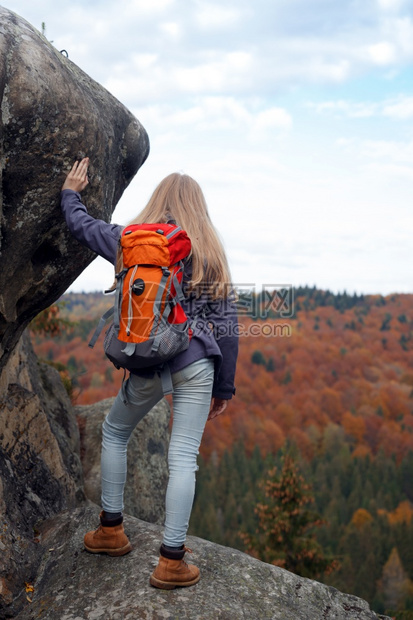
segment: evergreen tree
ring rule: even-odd
[[[275,365],[273,357],[270,357],[266,365],[266,368],[268,372],[274,372],[275,370]]]
[[[257,351],[254,351],[251,357],[251,361],[253,364],[260,365],[266,365],[266,361],[265,358],[261,352],[262,351],[255,350]]]
[[[383,568],[383,572],[379,584],[379,588],[383,597],[385,605],[390,610],[399,610],[403,609],[406,599],[412,596],[413,592],[413,585],[411,581],[408,577],[401,562],[397,549],[394,547],[391,552],[390,556]]]
[[[322,521],[317,513],[309,510],[308,506],[314,502],[311,492],[311,486],[305,483],[292,456],[288,453],[283,456],[281,472],[278,476],[276,467],[269,471],[268,477],[263,486],[265,496],[262,502],[258,503],[255,509],[259,522],[259,527],[255,535],[242,534],[241,536],[246,544],[248,553],[262,560],[282,567],[302,576],[313,578],[330,571],[336,567],[336,563],[325,556],[321,547],[315,538],[314,528],[321,525]]]

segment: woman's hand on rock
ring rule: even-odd
[[[89,162],[89,158],[86,157],[79,162],[77,160],[74,164],[71,170],[67,176],[65,181],[62,187],[62,190],[69,189],[74,191],[79,192],[83,191],[88,184],[88,180],[87,173]]]

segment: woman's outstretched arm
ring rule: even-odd
[[[84,204],[82,203],[80,193],[88,185],[87,171],[90,159],[86,158],[79,162],[75,162],[62,187],[61,198],[61,208],[67,224],[72,234],[78,241],[106,259],[114,265],[116,260],[117,247],[122,228],[121,226],[114,224],[110,224],[102,220],[95,218],[88,213]]]

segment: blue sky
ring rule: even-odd
[[[93,1],[11,0],[3,4],[39,29],[46,22],[46,36],[59,49],[67,49],[69,58],[110,91],[136,115],[149,133],[152,153],[119,202],[112,220],[124,224],[143,207],[157,183],[173,170],[183,171],[197,178],[204,190],[213,219],[222,236],[236,284],[305,284],[335,291],[372,293],[413,292],[411,261],[413,221],[412,199],[413,171],[413,0],[228,0],[224,3],[200,0],[147,0]],[[95,261],[72,286],[70,290],[101,290],[112,280],[112,267],[102,259]]]

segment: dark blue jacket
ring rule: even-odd
[[[215,361],[215,378],[213,390],[213,397],[225,399],[230,399],[235,392],[234,383],[235,370],[238,351],[238,324],[235,304],[228,299],[212,301],[202,295],[199,299],[189,296],[182,305],[189,318],[196,317],[194,333],[188,349],[175,357],[169,364],[172,373],[182,369],[193,362],[206,357],[213,357]],[[89,215],[86,208],[82,203],[80,194],[71,190],[63,190],[61,194],[61,205],[64,216],[71,233],[78,241],[110,262],[115,265],[118,243],[123,227],[115,224],[110,224]],[[188,262],[184,277],[184,283],[190,279],[191,262]],[[205,320],[199,318],[199,311],[203,305],[206,309],[206,316]]]

